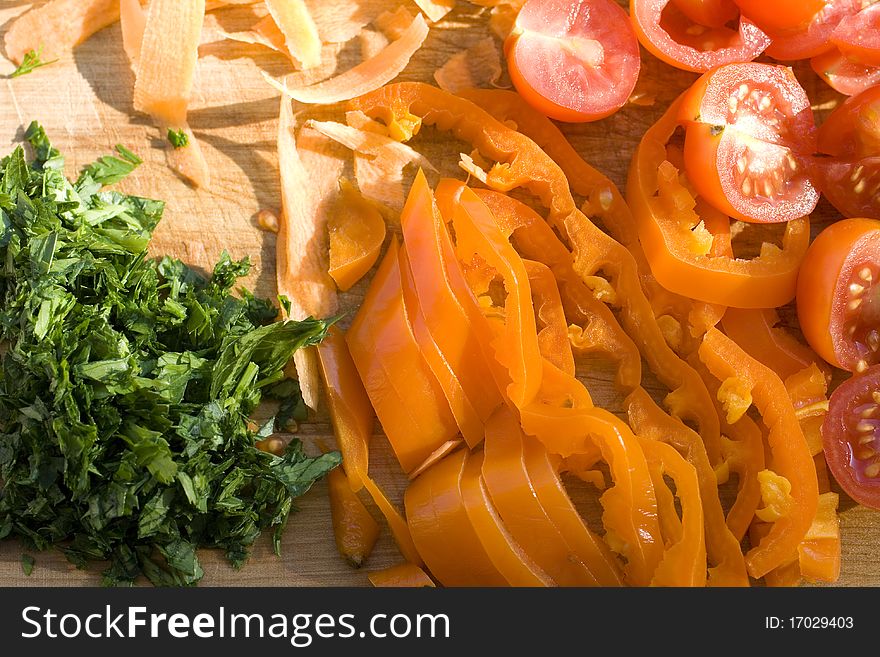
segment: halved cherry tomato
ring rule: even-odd
[[[775,35],[794,31],[806,27],[817,13],[822,9],[825,4],[824,0],[774,0],[769,2],[765,0],[734,0],[740,11],[760,28],[771,35]]]
[[[880,263],[880,221],[868,219],[847,219],[836,222],[820,233],[808,250],[801,267],[798,280],[797,309],[801,328],[807,340],[817,353],[835,366],[860,373],[880,362]]]
[[[808,175],[802,158],[815,152],[815,128],[809,100],[789,68],[757,63],[727,64],[703,75],[686,95],[678,117],[687,127],[684,152],[686,170],[698,193],[721,211],[744,221],[766,223],[787,221],[808,215],[815,207],[819,196]]]
[[[870,66],[851,61],[836,48],[811,59],[811,67],[829,86],[840,93],[850,96],[857,95],[871,87],[880,84],[880,66]]]
[[[751,61],[765,50],[770,43],[770,38],[748,19],[741,16],[736,31],[726,26],[710,27],[696,23],[671,0],[630,0],[630,13],[635,30],[640,42],[657,57],[672,65],[685,70],[704,72],[712,68],[726,63]]]
[[[575,3],[564,0],[528,0],[518,14],[514,28],[504,45],[510,76],[519,93],[534,107],[551,118],[571,122],[593,121],[609,115],[619,109],[631,95],[639,73],[640,59],[638,44],[625,11],[612,0],[581,0]]]
[[[880,417],[880,366],[874,366],[861,376],[853,377],[839,386],[831,396],[829,410],[823,425],[822,432],[826,462],[834,477],[846,493],[856,501],[865,506],[880,509]]]
[[[845,216],[860,216],[880,219],[880,86],[876,86],[849,99],[832,113],[821,127],[818,134],[818,150],[833,157],[829,159],[818,159],[822,190],[831,203]]]
[[[857,13],[863,5],[874,0],[824,0],[824,5],[814,15],[807,25],[796,30],[773,35],[773,41],[765,53],[778,60],[787,61],[810,58],[831,50],[835,45],[829,40],[837,25],[846,17]],[[768,11],[774,11],[777,6],[776,2],[765,2]]]
[[[855,62],[875,66],[880,66],[880,4],[873,4],[866,7],[857,13],[844,17],[831,34],[831,40],[847,58]]]

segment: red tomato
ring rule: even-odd
[[[873,4],[852,15],[844,17],[831,34],[831,40],[848,59],[855,62],[872,66],[880,66],[880,4]]]
[[[839,386],[831,396],[829,409],[821,430],[826,461],[834,477],[846,493],[858,503],[876,509],[880,508],[880,436],[880,366],[875,366],[860,376],[853,377]]]
[[[742,13],[768,34],[775,35],[805,28],[825,4],[824,0],[734,0]]]
[[[787,32],[773,35],[773,41],[766,53],[778,60],[787,61],[810,58],[821,54],[834,48],[834,44],[830,40],[832,34],[839,23],[846,17],[857,13],[865,4],[874,0],[824,0],[824,6],[813,16],[808,25],[792,32]],[[774,3],[768,2],[768,7],[775,7]]]
[[[880,221],[860,218],[838,221],[822,231],[810,246],[800,268],[797,289],[797,311],[801,329],[810,346],[826,361],[848,371],[863,372],[870,366],[880,363],[880,319]]]
[[[811,67],[827,84],[840,93],[850,96],[856,95],[875,85],[880,84],[880,66],[869,66],[851,61],[836,48],[815,57],[811,61]]]
[[[688,18],[699,25],[711,27],[721,27],[730,21],[737,19],[739,11],[733,0],[672,0],[673,4]]]
[[[694,22],[675,4],[667,0],[630,0],[630,13],[638,38],[645,47],[660,59],[676,67],[701,73],[725,63],[750,61],[763,52],[770,43],[770,38],[748,19],[740,17],[736,31],[724,25],[717,27],[709,27]]]
[[[625,11],[612,0],[528,0],[518,14],[514,28],[504,45],[510,76],[517,89],[527,102],[549,117],[568,122],[580,122],[596,120],[612,114],[625,103],[633,91],[640,67],[638,44]]]
[[[823,192],[830,202],[845,216],[862,216],[880,219],[880,86],[875,86],[849,99],[832,113],[819,130],[818,147],[819,151],[833,157],[816,159],[821,177],[820,184]]]
[[[810,214],[818,201],[819,195],[808,175],[805,158],[815,152],[815,128],[809,100],[789,68],[759,63],[727,64],[703,75],[689,91],[680,110],[679,118],[686,127],[684,154],[686,172],[698,193],[718,209],[733,217],[751,222],[766,223],[789,221]]]

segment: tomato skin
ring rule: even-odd
[[[832,112],[820,127],[818,133],[818,147],[821,153],[841,157],[847,156],[862,157],[880,156],[880,86],[875,86],[847,100]]]
[[[861,218],[840,220],[821,232],[810,246],[800,268],[797,285],[797,312],[801,329],[809,345],[825,360],[835,366],[850,371],[854,371],[859,355],[854,346],[844,333],[843,320],[844,307],[847,301],[846,289],[854,263],[853,254],[873,251],[875,261],[880,265],[880,221]]]
[[[738,17],[739,11],[733,0],[672,0],[675,6],[692,21],[700,25],[710,27],[721,27]]]
[[[830,39],[848,59],[854,62],[872,66],[880,66],[880,4],[873,4],[856,13],[843,18],[831,34]]]
[[[764,0],[735,0],[741,12],[760,28],[771,35],[776,35],[797,30],[806,27],[817,13],[825,4],[823,0],[775,0],[771,2]]]
[[[826,462],[833,476],[844,491],[855,501],[870,508],[880,509],[880,478],[865,475],[866,469],[856,453],[858,446],[848,439],[852,434],[851,429],[858,419],[855,409],[866,404],[875,403],[875,398],[871,395],[880,390],[880,365],[876,365],[861,375],[853,377],[841,384],[831,395],[828,412],[824,421],[821,431]]]
[[[855,96],[880,83],[880,66],[871,66],[850,61],[838,49],[835,48],[811,59],[811,66],[815,73],[825,81],[831,88],[847,96]]]
[[[684,160],[689,179],[699,194],[720,211],[734,218],[753,223],[774,223],[787,221],[808,215],[818,202],[818,192],[810,180],[804,159],[815,151],[815,128],[808,98],[791,71],[786,67],[755,63],[723,65],[703,75],[685,94],[678,118],[686,127]]]
[[[696,36],[689,32],[696,24],[692,21],[674,5],[669,7],[671,0],[630,0],[630,15],[637,36],[642,45],[660,59],[678,68],[696,72],[704,72],[725,63],[752,61],[770,45],[770,37],[745,17],[740,16],[738,28],[735,32],[725,27],[706,29]],[[701,40],[722,43],[722,47],[709,50],[702,49],[694,45]]]
[[[638,43],[625,11],[612,0],[579,0],[574,3],[563,0],[528,0],[517,16],[515,27],[505,42],[504,49],[512,82],[522,97],[537,110],[551,118],[567,122],[581,122],[594,121],[608,116],[624,105],[634,89],[640,67]]]

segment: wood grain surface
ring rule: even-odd
[[[127,192],[166,200],[167,209],[150,248],[154,254],[171,254],[196,265],[210,266],[225,248],[234,257],[250,256],[255,268],[246,283],[260,295],[275,295],[274,235],[257,229],[254,216],[261,209],[278,210],[280,195],[275,146],[279,98],[260,76],[263,71],[277,77],[290,71],[285,59],[264,49],[222,39],[221,33],[249,28],[256,21],[253,8],[237,7],[214,12],[206,19],[198,73],[190,111],[190,125],[201,142],[212,171],[213,185],[208,191],[194,191],[165,166],[164,140],[148,119],[132,110],[132,75],[123,51],[118,24],[102,31],[59,61],[20,78],[8,79],[15,66],[0,57],[0,153],[6,154],[22,137],[24,128],[34,118],[42,123],[55,144],[66,156],[69,176],[120,142],[141,155],[146,162],[118,187]],[[386,530],[364,568],[354,571],[337,555],[330,525],[326,487],[322,482],[299,501],[300,512],[291,518],[284,538],[282,558],[275,558],[266,535],[259,540],[248,563],[239,571],[230,568],[219,553],[203,552],[204,585],[366,586],[367,571],[387,567],[401,559]],[[697,76],[668,67],[644,52],[638,89],[656,100],[651,106],[630,105],[598,123],[563,126],[564,131],[581,155],[622,187],[631,155],[642,133]],[[488,12],[461,0],[456,9],[436,26],[399,79],[431,81],[434,70],[454,54],[488,35]],[[880,585],[880,514],[857,506],[842,494],[843,567],[839,585]],[[0,585],[98,585],[100,566],[78,571],[55,550],[37,554],[33,575],[25,578],[20,567],[21,547],[15,540],[0,541]],[[371,472],[395,500],[400,500],[406,483],[378,426],[371,453]],[[412,143],[442,171],[461,176],[456,166],[459,152],[471,151],[428,128]],[[612,385],[613,371],[602,363],[581,362],[578,367],[596,402],[619,414],[621,400]],[[821,117],[838,103],[840,98],[804,66],[795,69]],[[314,421],[302,426],[300,434],[308,444],[318,438],[333,442],[326,414],[320,411]],[[0,36],[30,3],[0,1]],[[367,285],[365,280],[340,298],[343,310],[355,309]],[[814,232],[837,216],[823,200],[815,214]],[[347,69],[360,55],[356,43],[340,53],[338,70]],[[648,377],[644,387],[660,395],[662,387]],[[791,307],[781,312],[787,324],[795,325]]]

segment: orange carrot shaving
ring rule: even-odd
[[[123,47],[134,69],[137,69],[144,34],[146,27],[147,15],[141,5],[140,0],[120,0],[119,4],[120,10],[120,20],[122,33]]]
[[[286,48],[292,58],[299,68],[306,69],[314,68],[320,64],[321,54],[321,41],[314,21],[304,0],[265,0],[266,6],[285,39]]]
[[[7,58],[20,65],[26,52],[41,50],[42,56],[46,59],[55,58],[69,51],[98,31],[117,21],[120,15],[119,0],[52,0],[42,5],[29,10],[14,21],[4,37],[4,45]]]
[[[279,294],[286,296],[290,303],[289,315],[291,319],[301,320],[309,316],[326,317],[333,315],[337,308],[335,286],[328,273],[326,238],[326,219],[318,210],[311,178],[300,157],[294,133],[295,123],[291,103],[282,97],[279,122],[278,153],[281,178],[282,206],[276,250],[277,283]],[[310,408],[315,409],[319,398],[320,381],[317,358],[312,348],[296,351],[294,358],[304,401]]]
[[[271,15],[267,15],[258,21],[251,30],[236,32],[222,32],[224,38],[244,43],[264,46],[287,57],[291,57],[287,47],[284,35],[278,27]]]
[[[329,2],[325,0],[305,0],[306,5],[314,21],[321,39],[324,43],[345,43],[359,34],[365,26],[374,21],[378,15],[392,10],[399,5],[399,0],[364,0],[340,2]]]
[[[377,89],[393,79],[405,68],[412,56],[422,44],[427,36],[428,27],[421,15],[413,19],[410,25],[401,37],[391,43],[372,59],[364,62],[337,76],[309,86],[292,88],[283,81],[279,81],[263,73],[268,82],[285,95],[303,103],[329,104],[351,99]]]
[[[395,40],[401,37],[405,31],[410,25],[414,16],[405,6],[402,5],[397,7],[394,11],[385,11],[378,15],[373,22],[377,29],[389,40]]]
[[[455,7],[455,0],[414,0],[416,4],[432,23],[440,20]]]
[[[434,78],[441,88],[452,93],[457,93],[463,89],[494,86],[500,77],[502,72],[500,54],[494,38],[486,37],[467,49],[459,52],[454,55],[441,67],[434,74]]]

